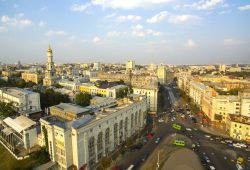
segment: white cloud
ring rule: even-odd
[[[63,31],[61,30],[59,30],[59,31],[49,30],[48,33],[47,31],[45,35],[48,36],[62,36],[67,34]]]
[[[123,1],[125,0],[91,0],[92,4],[97,5],[98,5],[102,6],[103,9],[107,8],[122,9],[133,9],[143,7],[151,7],[157,5],[163,5],[173,0],[126,0],[126,2]]]
[[[118,14],[115,13],[111,13],[113,14],[106,15],[104,18],[104,19],[108,19],[113,18]]]
[[[92,42],[96,44],[100,44],[101,43],[101,39],[97,36],[93,38],[92,41]]]
[[[42,27],[46,25],[46,22],[42,21],[41,21],[37,24],[41,27]]]
[[[9,21],[11,19],[7,16],[9,15],[5,15],[1,17],[1,22],[5,23]]]
[[[87,4],[73,4],[70,9],[73,11],[80,12],[86,11],[88,7],[92,6],[91,5],[90,3],[85,3]]]
[[[180,23],[191,22],[195,22],[201,19],[200,18],[200,17],[193,15],[174,15],[176,16],[171,16],[168,21],[171,23],[177,24]]]
[[[128,15],[126,16],[119,16],[115,19],[119,22],[130,21],[137,21],[141,20],[141,16],[133,15]]]
[[[0,32],[7,32],[8,30],[6,27],[2,26],[0,26]]]
[[[214,8],[219,5],[223,5],[221,6],[225,5],[223,3],[224,0],[201,0],[198,2],[194,3],[190,5],[186,5],[187,7],[191,7],[196,9],[199,10],[209,10]]]
[[[196,46],[195,42],[191,39],[187,40],[187,41],[185,45],[187,48],[192,48]]]
[[[224,45],[238,45],[244,43],[242,40],[238,40],[230,38],[227,38],[223,40]]]
[[[139,37],[143,37],[149,35],[155,36],[159,36],[163,33],[155,31],[154,31],[151,29],[143,29],[143,26],[139,24],[136,25],[131,27],[132,29],[132,35]]]
[[[5,24],[10,26],[22,28],[25,27],[30,26],[34,23],[30,20],[28,19],[20,19],[13,17],[15,18],[11,18],[7,15],[5,15],[1,17],[1,22]]]
[[[201,19],[199,18],[201,17],[199,17],[195,15],[190,15],[186,14],[182,15],[178,15],[170,14],[170,13],[166,11],[163,11],[159,13],[148,19],[147,18],[147,23],[158,23],[166,20],[167,21],[171,23],[178,24],[178,23],[195,22]]]
[[[149,19],[147,19],[147,22],[150,23],[157,23],[162,21],[166,19],[169,15],[170,14],[166,11],[163,11],[155,15]]]
[[[239,6],[238,9],[242,11],[250,10],[250,5],[247,5],[243,6]]]
[[[121,32],[115,31],[111,31],[107,33],[107,36],[110,37],[119,37],[123,36],[127,34],[127,32]]]

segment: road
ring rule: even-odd
[[[170,107],[171,103],[176,103],[178,107],[178,96],[175,89],[168,87],[165,92],[164,102],[168,106],[163,108],[161,113],[159,113],[160,117],[168,118],[169,121],[163,123],[159,123],[156,119],[155,121],[154,134],[153,138],[148,141],[141,149],[133,152],[126,152],[122,158],[116,165],[122,170],[126,170],[131,164],[135,165],[134,169],[140,169],[140,167],[144,162],[141,160],[151,154],[160,144],[156,144],[155,141],[159,136],[162,140],[174,133],[179,133],[184,135],[188,138],[194,143],[199,142],[201,147],[196,147],[195,151],[199,156],[202,161],[205,154],[210,159],[209,163],[203,164],[206,169],[213,165],[216,169],[223,170],[236,170],[235,162],[238,156],[241,156],[245,158],[250,155],[250,152],[245,151],[244,149],[234,148],[228,146],[219,142],[222,140],[226,140],[222,137],[216,141],[215,139],[217,136],[209,134],[214,140],[212,142],[209,138],[205,137],[206,133],[199,129],[200,125],[194,124],[190,118],[185,114],[186,119],[181,118],[182,113],[177,113],[176,111],[172,113],[170,111]],[[185,131],[181,131],[177,132],[171,128],[173,123],[181,124],[184,129],[187,127],[191,128],[193,130],[191,132]],[[244,164],[246,170],[250,169],[249,161]],[[176,120],[170,121],[173,116],[176,117]]]

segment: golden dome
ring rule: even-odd
[[[49,47],[47,51],[47,52],[51,52],[52,54],[52,50],[50,44]]]

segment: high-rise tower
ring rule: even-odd
[[[45,74],[45,78],[43,80],[43,85],[46,86],[50,86],[54,84],[55,84],[56,77],[55,76],[55,71],[53,59],[53,53],[51,48],[49,44],[49,47],[47,51],[47,61]]]

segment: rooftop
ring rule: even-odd
[[[32,94],[36,93],[28,90],[15,87],[5,87],[0,89],[1,90],[5,93],[11,95],[11,96],[20,97],[24,96],[26,94]]]
[[[60,104],[53,106],[49,107],[52,109],[58,109],[63,111],[72,113],[77,114],[75,115],[85,112],[89,112],[87,111],[91,110],[85,107],[83,107],[69,103],[60,103]]]
[[[33,126],[34,125],[36,125],[36,122],[35,122],[30,119],[26,117],[21,115],[22,116],[17,117],[14,119],[13,119],[9,117],[3,120],[7,125],[19,133],[23,132],[22,131],[27,129]]]

